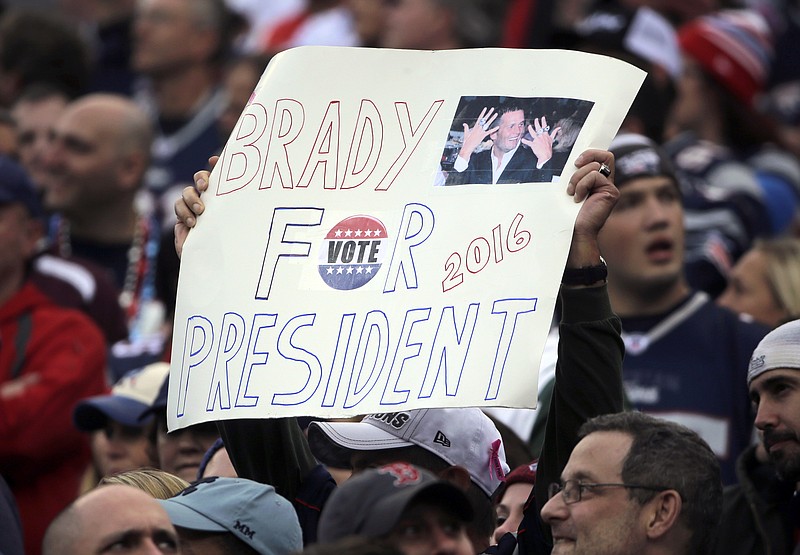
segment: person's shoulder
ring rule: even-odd
[[[72,337],[76,339],[81,337],[99,341],[101,345],[105,346],[105,339],[100,329],[89,316],[80,310],[68,307],[60,306],[38,289],[35,285],[30,284],[35,294],[35,301],[29,306],[33,324],[40,332],[52,338],[57,337]]]
[[[770,331],[769,327],[754,320],[746,314],[738,314],[709,300],[700,313],[704,315],[706,322],[722,342],[737,345],[741,348],[752,351],[756,344]]]

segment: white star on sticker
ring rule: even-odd
[[[348,229],[347,229],[345,233],[346,238],[347,237],[350,237],[352,234],[352,230]]]
[[[371,274],[373,268],[371,266],[367,266],[366,268],[366,272],[367,274]]]
[[[358,274],[362,274],[363,272],[363,268],[359,266],[358,268],[357,266],[356,273]]]
[[[365,236],[368,237],[370,237],[372,235],[372,231],[368,229],[365,232]]]
[[[343,232],[339,229],[337,229],[335,233],[335,237],[340,237],[342,233]]]
[[[336,273],[338,274],[336,275],[341,274],[343,273],[343,269],[342,267],[338,267]]]
[[[328,267],[326,273],[329,275],[333,274],[333,267]]]
[[[353,273],[353,269],[352,267],[348,267],[346,272],[348,275]]]

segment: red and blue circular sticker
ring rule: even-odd
[[[383,262],[385,253],[389,248],[386,229],[380,220],[370,216],[360,215],[348,217],[331,228],[321,245],[318,259],[320,276],[327,285],[338,290],[350,290],[360,288],[371,280],[378,272]]]

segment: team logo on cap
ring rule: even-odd
[[[752,358],[749,366],[751,370],[757,370],[765,365],[765,359],[766,355],[760,355],[760,356]]]
[[[319,273],[325,283],[332,288],[339,290],[351,290],[361,287],[370,281],[380,270],[386,249],[387,235],[385,226],[377,219],[370,216],[360,215],[347,218],[333,226],[324,239],[319,254]]]
[[[388,474],[394,477],[393,485],[398,486],[403,486],[412,485],[420,482],[422,477],[418,469],[407,463],[399,462],[382,466],[378,469],[378,473],[383,474]]]

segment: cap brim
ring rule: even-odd
[[[415,445],[365,422],[312,422],[308,429],[308,438],[312,452],[323,464],[337,468],[351,468],[350,460],[352,452],[399,448]]]
[[[473,513],[468,497],[456,486],[450,483],[438,481],[426,484],[418,488],[407,488],[407,491],[400,491],[388,497],[373,507],[368,518],[359,533],[371,538],[378,538],[388,534],[397,523],[405,510],[415,502],[426,502],[436,506],[443,507],[466,523],[472,521]]]
[[[213,532],[228,532],[228,529],[202,514],[196,510],[181,503],[172,498],[158,501],[169,515],[170,520],[174,526],[195,530]]]
[[[105,427],[108,418],[127,426],[140,427],[147,423],[147,419],[141,421],[140,416],[147,407],[147,405],[135,400],[126,397],[111,395],[105,395],[87,399],[79,403],[74,410],[73,419],[76,427],[82,431],[91,432]]]

